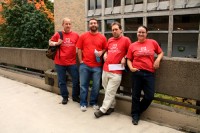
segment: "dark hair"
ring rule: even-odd
[[[139,26],[138,29],[141,27],[145,29],[146,31],[147,32],[148,32],[148,28],[146,26],[142,25],[143,26]]]
[[[122,27],[121,24],[118,22],[114,22],[111,24],[111,28],[113,25],[118,25],[118,26],[121,31]]]
[[[89,21],[90,23],[91,20],[95,20],[97,22],[99,21],[95,18],[91,18]]]

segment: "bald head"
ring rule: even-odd
[[[71,32],[71,20],[68,18],[64,18],[63,21],[62,25],[64,29],[64,30],[66,33]]]
[[[62,24],[66,23],[64,22],[66,21],[71,23],[71,20],[70,19],[66,17],[67,18],[63,18]]]

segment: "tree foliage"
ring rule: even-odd
[[[3,4],[3,9],[2,14],[3,12],[3,18],[5,18],[5,23],[0,25],[0,36],[1,34],[0,42],[0,46],[9,47],[13,47],[34,48],[41,48],[39,49],[46,48],[48,45],[48,41],[51,35],[53,34],[54,30],[54,24],[50,17],[49,19],[48,16],[48,11],[44,10],[44,8],[40,8],[40,10],[36,9],[35,3],[27,1],[28,0],[14,0],[9,4]]]

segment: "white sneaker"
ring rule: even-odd
[[[97,105],[93,105],[93,109],[98,110],[99,110],[99,106]]]
[[[81,106],[81,111],[85,112],[87,110],[86,106]]]

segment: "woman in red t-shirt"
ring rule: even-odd
[[[127,55],[128,60],[127,61],[128,66],[132,73],[133,73],[132,80],[132,112],[131,110],[132,118],[132,123],[137,126],[140,116],[141,113],[146,110],[151,103],[154,97],[155,87],[155,79],[154,75],[155,69],[159,68],[160,62],[163,56],[163,52],[162,50],[156,41],[152,39],[147,39],[147,36],[148,32],[147,27],[143,26],[139,26],[137,31],[137,35],[138,41],[135,42],[130,45]],[[144,98],[140,101],[141,92],[143,90],[144,94]],[[156,52],[157,56],[157,57],[155,61],[154,60],[154,56]]]

